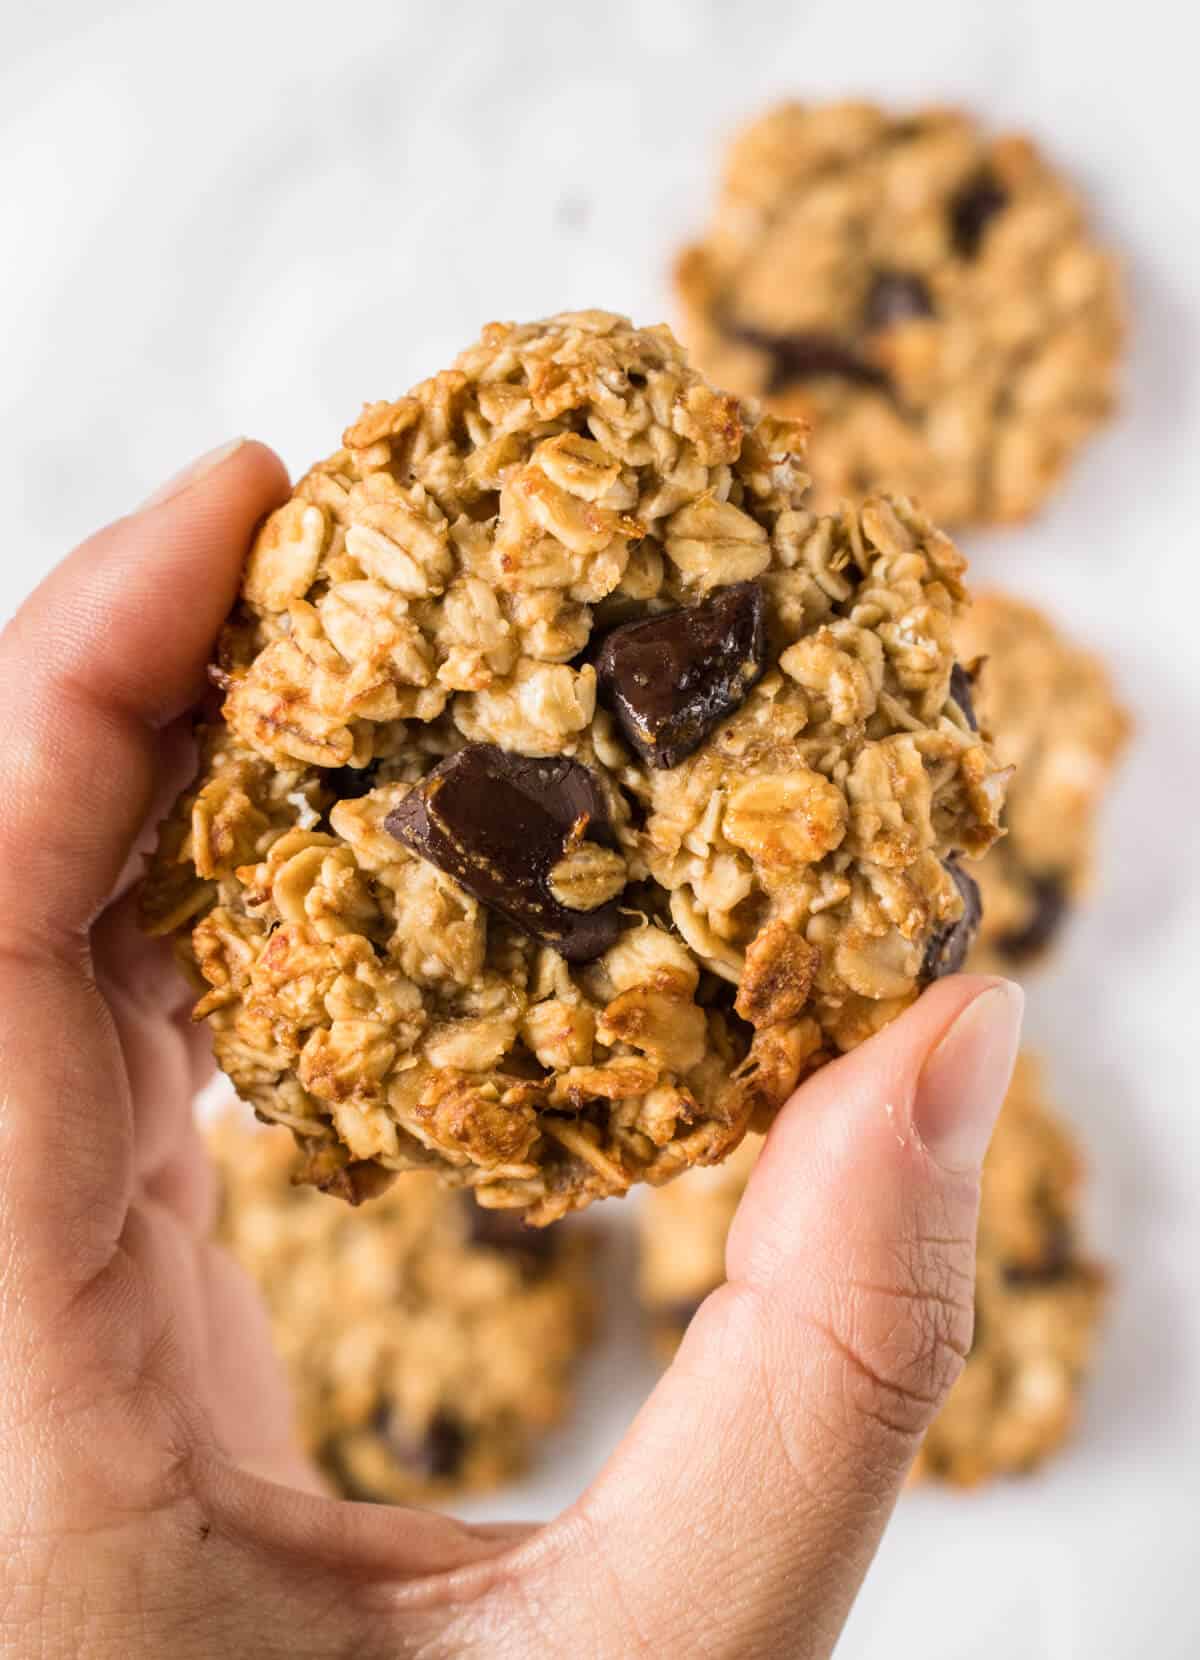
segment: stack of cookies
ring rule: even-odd
[[[968,601],[964,559],[942,529],[1031,514],[1111,407],[1121,335],[1120,284],[1075,195],[1026,140],[992,139],[959,113],[785,106],[734,143],[711,232],[677,263],[686,341],[600,310],[490,327],[451,366],[396,400],[370,405],[260,529],[211,671],[220,707],[199,730],[200,772],[163,825],[141,897],[146,926],[175,940],[223,1069],[271,1132],[223,1123],[213,1137],[226,1188],[220,1235],[260,1282],[295,1383],[302,1438],[342,1492],[386,1500],[434,1496],[511,1477],[567,1406],[572,1368],[591,1331],[593,1244],[564,1216],[643,1183],[641,1293],[664,1355],[723,1272],[724,1238],[763,1131],[800,1082],[900,1014],[934,978],[983,963],[1023,972],[1046,958],[1091,880],[1093,826],[1128,725],[1103,666],[1022,601],[996,592]],[[1104,1276],[1078,1236],[1078,1155],[1022,1060],[985,1175],[975,1351],[921,1458],[923,1473],[965,1483],[1037,1462],[1069,1429],[1103,1299]]]

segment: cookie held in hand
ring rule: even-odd
[[[975,901],[960,855],[980,856],[996,837],[1005,775],[956,697],[953,627],[964,600],[961,555],[907,499],[879,497],[824,519],[807,509],[803,428],[711,389],[668,333],[590,311],[519,327],[495,324],[447,370],[392,404],[371,405],[258,534],[213,673],[224,694],[220,720],[203,732],[200,774],[166,823],[142,893],[148,926],[177,937],[222,1067],[263,1118],[290,1126],[305,1151],[305,1177],[357,1200],[401,1170],[427,1169],[535,1222],[730,1153],[752,1120],[764,1125],[805,1074],[887,1023],[965,950]]]

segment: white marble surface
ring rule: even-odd
[[[1036,526],[967,542],[980,569],[1053,604],[1112,656],[1142,730],[1110,816],[1102,904],[1076,927],[1061,965],[1032,990],[1030,1022],[1063,1103],[1085,1131],[1095,1164],[1097,1225],[1118,1265],[1120,1295],[1077,1446],[1046,1476],[966,1499],[924,1493],[905,1499],[843,1640],[841,1656],[925,1660],[1176,1660],[1200,1651],[1194,1511],[1200,1492],[1200,1123],[1194,1059],[1200,894],[1192,845],[1200,804],[1196,622],[1200,476],[1197,130],[1193,61],[1165,0],[1120,9],[1064,0],[879,4],[629,0],[605,5],[509,3],[206,4],[65,1],[6,10],[0,80],[0,492],[11,528],[0,558],[1,616],[82,533],[136,500],[183,459],[239,430],[268,438],[295,468],[328,449],[362,398],[392,395],[442,362],[486,320],[594,303],[655,320],[670,310],[662,273],[673,243],[700,219],[719,133],[767,97],[786,91],[957,99],[1040,133],[1089,186],[1100,218],[1128,253],[1137,313],[1127,411]],[[585,1411],[536,1480],[485,1505],[486,1514],[542,1515],[574,1494],[619,1432],[649,1380],[626,1317],[588,1374]]]

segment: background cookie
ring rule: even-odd
[[[1074,1140],[1044,1105],[1037,1063],[1025,1054],[1019,1060],[984,1166],[978,1252],[975,1337],[965,1368],[924,1442],[914,1473],[963,1485],[1032,1467],[1058,1448],[1073,1426],[1104,1300],[1105,1272],[1083,1255],[1076,1236],[1080,1159]],[[724,1279],[724,1241],[759,1146],[749,1140],[718,1170],[695,1172],[647,1199],[640,1216],[640,1293],[662,1361],[670,1359],[700,1301]]]
[[[534,1221],[725,1156],[755,1116],[765,1121],[805,1073],[886,1023],[932,978],[961,965],[977,919],[976,891],[956,855],[984,853],[996,834],[1005,779],[957,699],[953,635],[965,562],[905,499],[876,498],[821,521],[804,508],[802,429],[714,391],[689,368],[671,333],[590,311],[521,327],[494,325],[448,370],[392,404],[373,404],[258,535],[213,674],[224,693],[223,720],[205,733],[200,777],[163,827],[142,900],[149,927],[179,935],[222,1066],[261,1115],[292,1127],[307,1152],[306,1178],[358,1199],[399,1170],[432,1166],[491,1206],[523,1207]]]
[[[654,1348],[664,1366],[670,1360],[695,1312],[708,1293],[725,1281],[725,1240],[763,1140],[751,1134],[721,1166],[697,1170],[646,1197],[638,1219],[638,1295],[644,1310],[649,1314]]]
[[[224,1188],[217,1236],[255,1279],[268,1305],[275,1342],[290,1374],[301,1441],[345,1496],[399,1502],[422,1501],[501,1482],[526,1466],[541,1434],[561,1419],[570,1403],[572,1368],[592,1329],[594,1306],[589,1239],[576,1228],[531,1231],[509,1216],[483,1211],[425,1174],[399,1185],[373,1205],[357,1212],[289,1178],[295,1154],[288,1138],[256,1129],[229,1113],[209,1132]]]
[[[963,1372],[925,1439],[914,1474],[964,1485],[1032,1469],[1059,1448],[1073,1428],[1105,1301],[1106,1272],[1085,1255],[1078,1238],[1081,1157],[1074,1139],[1046,1106],[1038,1066],[1029,1056],[1021,1056],[984,1167],[979,1230],[975,1338]]]
[[[1076,903],[1087,894],[1092,875],[1094,834],[1099,811],[1132,727],[1101,659],[1069,642],[1044,613],[1007,595],[993,591],[976,597],[955,628],[961,663],[975,666],[971,698],[1000,758],[1014,768],[1003,817],[1007,833],[974,870],[983,897],[983,915],[970,966],[1010,972],[1034,964],[1051,950]]]
[[[731,145],[710,233],[681,256],[676,270],[685,339],[706,374],[739,393],[764,396],[780,413],[812,417],[811,466],[821,505],[881,487],[908,491],[941,523],[1022,519],[1042,502],[1079,444],[1112,411],[1123,322],[1114,260],[1093,243],[1078,198],[1026,138],[989,136],[964,114],[938,108],[899,116],[858,102],[812,107],[787,102],[750,124]]]

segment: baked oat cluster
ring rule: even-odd
[[[935,519],[946,524],[1023,519],[1042,503],[1079,445],[1112,412],[1122,335],[1122,303],[1116,262],[1092,240],[1079,198],[1026,137],[990,136],[961,112],[934,108],[900,116],[861,102],[812,107],[789,101],[750,124],[731,145],[711,230],[678,259],[677,278],[686,340],[701,368],[722,386],[765,399],[778,414],[813,418],[810,463],[822,505],[882,487],[910,492]]]
[[[997,835],[1005,775],[970,722],[952,634],[963,600],[961,555],[905,498],[877,497],[823,519],[805,507],[803,428],[708,387],[668,331],[589,311],[526,326],[494,325],[447,370],[393,403],[371,405],[258,534],[212,673],[224,694],[221,717],[203,733],[200,775],[164,825],[142,894],[147,926],[177,936],[222,1066],[262,1117],[290,1126],[305,1150],[305,1178],[359,1199],[399,1171],[434,1168],[491,1207],[522,1208],[533,1223],[725,1155],[817,1065],[869,1035],[909,1004],[925,982],[962,964],[978,916],[975,889],[957,856],[983,854]]]
[[[224,1186],[217,1236],[257,1282],[268,1306],[274,1339],[291,1379],[301,1442],[345,1497],[393,1502],[428,1501],[456,1491],[493,1486],[524,1469],[545,1432],[563,1417],[571,1402],[573,1368],[591,1332],[594,1310],[590,1239],[576,1227],[531,1231],[509,1214],[484,1211],[426,1174],[404,1182],[360,1213],[290,1179],[294,1151],[289,1138],[246,1124],[229,1112],[211,1129],[210,1142]]]
[[[1073,1426],[1105,1299],[1106,1274],[1083,1253],[1077,1239],[1080,1160],[1074,1140],[1046,1107],[1037,1063],[1021,1055],[984,1165],[979,1232],[974,1343],[963,1372],[927,1436],[916,1465],[916,1475],[966,1485],[1034,1467],[1060,1447]],[[724,1280],[724,1242],[759,1146],[749,1140],[719,1169],[696,1172],[647,1199],[640,1216],[640,1293],[661,1359],[668,1361],[702,1300]]]
[[[991,592],[976,597],[955,628],[960,659],[974,676],[973,701],[1001,759],[1015,768],[1004,811],[1005,835],[975,870],[983,901],[983,916],[969,966],[1012,972],[1042,960],[1058,940],[1063,925],[1091,885],[1094,834],[1099,811],[1132,727],[1102,660],[1067,640],[1042,612],[1003,593]]]

